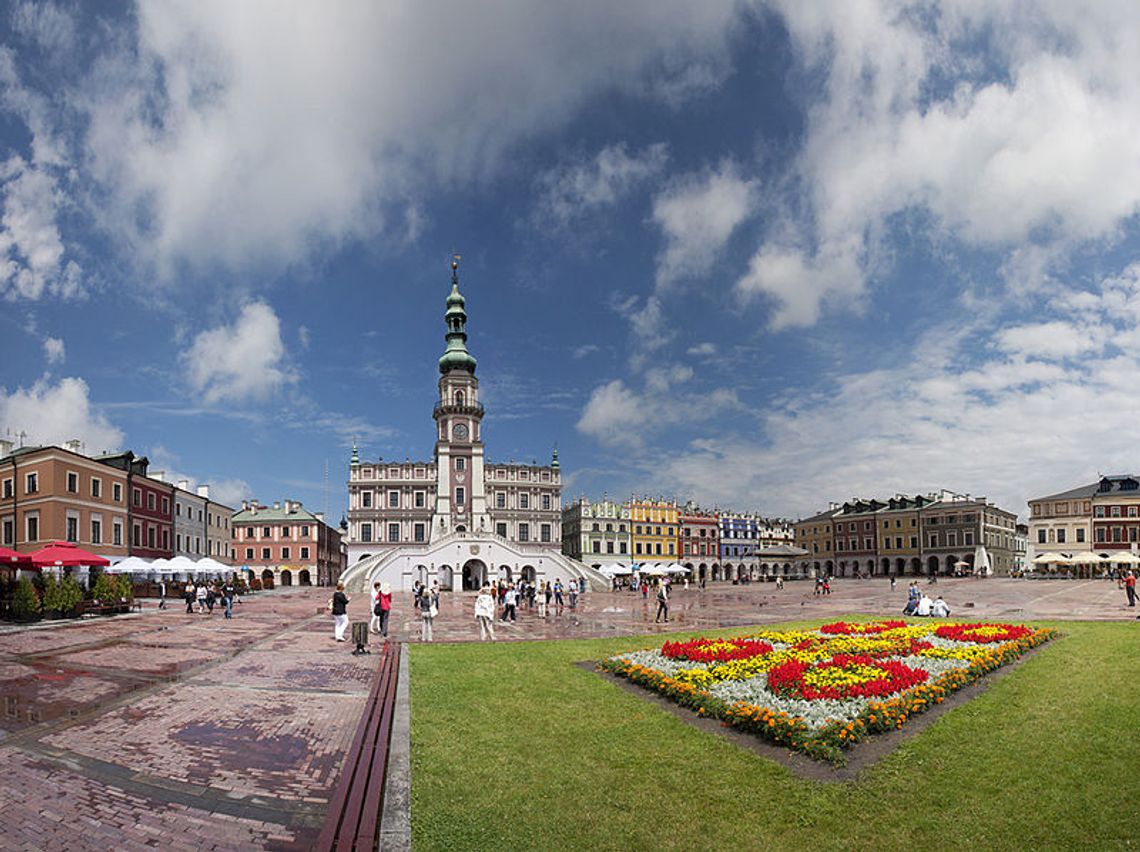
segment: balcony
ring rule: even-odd
[[[455,415],[474,415],[482,417],[484,413],[484,406],[480,403],[472,404],[450,404],[436,403],[433,409],[433,418],[442,414]]]

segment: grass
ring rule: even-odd
[[[1136,732],[1140,730],[1140,655],[1136,650],[1137,625],[1133,623],[1056,623],[1066,636],[1047,645],[973,701],[953,710],[849,784],[802,781],[781,766],[696,729],[573,663],[659,643],[654,637],[481,645],[415,645],[411,650],[413,842],[416,849],[900,849],[1017,849],[1128,848],[1140,845],[1136,800],[1140,769]]]

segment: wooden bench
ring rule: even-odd
[[[377,848],[387,770],[389,746],[395,705],[401,646],[396,642],[385,642],[382,647],[378,670],[367,700],[362,718],[352,742],[340,777],[330,801],[324,825],[314,848],[320,850],[372,850]]]

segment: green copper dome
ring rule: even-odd
[[[476,359],[467,351],[465,325],[466,321],[465,300],[458,288],[457,262],[452,262],[452,288],[446,302],[447,306],[444,317],[447,328],[445,339],[447,343],[444,355],[439,359],[439,369],[441,374],[458,369],[474,374],[476,367]]]

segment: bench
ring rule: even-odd
[[[330,801],[324,825],[314,848],[318,850],[373,850],[377,848],[395,703],[401,647],[398,642],[384,642],[377,673],[365,705],[364,712],[348,752],[342,772]]]

